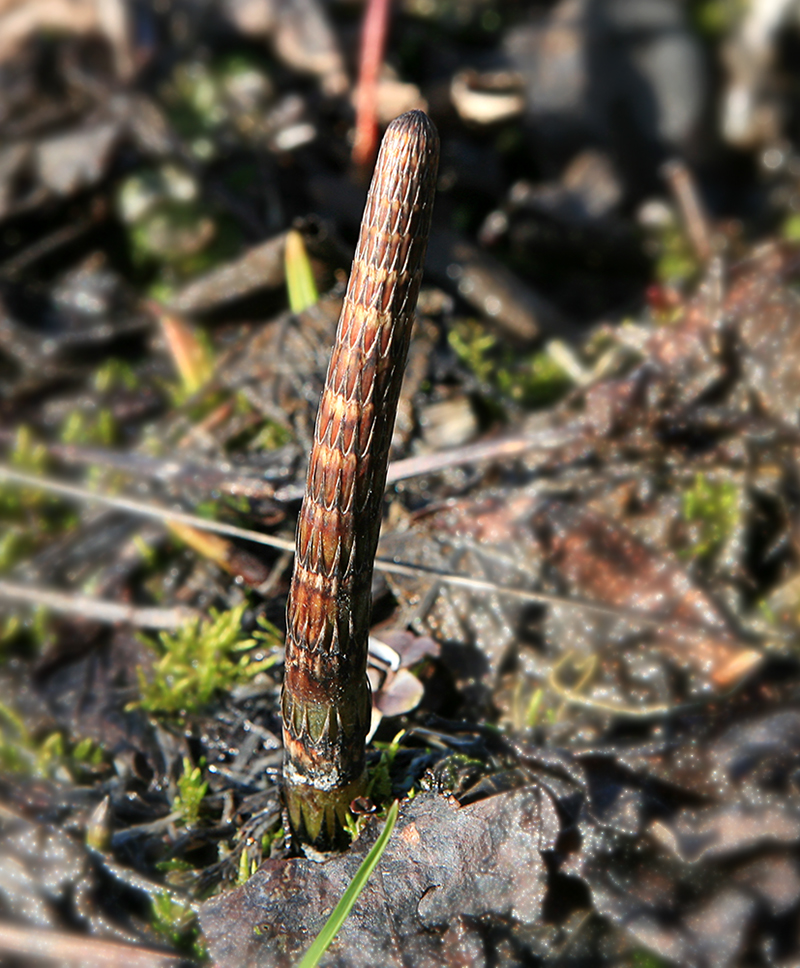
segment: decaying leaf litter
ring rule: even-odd
[[[793,964],[800,944],[797,502],[798,360],[796,107],[790,97],[796,29],[789,4],[645,3],[396,3],[376,96],[381,125],[408,108],[427,107],[442,136],[442,165],[426,274],[399,412],[373,593],[371,795],[355,806],[352,850],[322,865],[291,854],[281,818],[279,686],[293,532],[318,401],[364,196],[363,174],[348,163],[363,4],[299,2],[1,4],[0,319],[2,566],[0,959],[5,963],[296,964],[380,832],[384,807],[400,796],[400,816],[387,850],[327,957],[332,964]],[[286,294],[285,237],[300,229],[322,299],[293,313]],[[259,533],[270,545],[204,530],[204,519]],[[70,485],[82,498],[11,480],[11,473]]]

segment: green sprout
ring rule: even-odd
[[[656,265],[656,276],[660,282],[679,287],[688,283],[696,278],[700,267],[697,257],[684,230],[675,220],[660,228],[657,241],[659,253]]]
[[[292,435],[288,428],[274,420],[266,418],[256,430],[255,436],[247,444],[247,449],[251,452],[258,452],[276,450],[292,441]]]
[[[380,759],[376,766],[370,770],[370,776],[367,789],[367,795],[377,803],[381,803],[388,799],[392,791],[391,774],[395,759],[401,747],[401,742],[407,731],[402,729],[389,743],[376,742],[372,744],[381,751]]]
[[[106,754],[102,747],[89,737],[77,740],[67,739],[61,731],[56,731],[46,736],[42,742],[34,745],[36,761],[36,772],[42,776],[55,774],[59,768],[66,769],[76,782],[92,782],[107,766]]]
[[[13,447],[9,456],[9,462],[14,468],[34,474],[44,474],[47,461],[47,454],[43,445],[35,442],[31,429],[24,425],[18,427]],[[26,488],[10,482],[0,485],[0,514],[11,516],[40,509],[53,503],[53,499],[38,489]]]
[[[690,546],[685,553],[690,557],[699,559],[708,558],[720,548],[734,530],[739,519],[738,490],[735,484],[729,481],[712,481],[705,475],[698,473],[692,487],[682,495],[682,512],[684,521],[693,526]]]
[[[240,886],[248,881],[258,869],[259,863],[255,857],[251,857],[247,850],[243,849],[240,855],[236,881],[236,885]]]
[[[131,391],[137,389],[138,381],[136,373],[130,364],[118,358],[110,358],[101,365],[95,372],[93,380],[95,389],[99,394],[106,394],[115,389],[119,388]]]
[[[667,968],[667,962],[662,959],[652,952],[642,949],[635,949],[629,956],[628,965],[632,968]]]
[[[302,235],[297,230],[291,230],[286,236],[285,257],[285,266],[287,287],[291,311],[296,314],[302,312],[315,304],[319,298],[310,261],[307,253]]]
[[[15,526],[11,526],[0,534],[0,572],[7,571],[19,560],[23,557],[29,544],[25,531]]]
[[[172,805],[173,811],[181,814],[181,822],[187,826],[194,826],[198,820],[201,803],[208,789],[208,783],[204,780],[201,766],[194,766],[186,756],[183,760],[183,773],[177,782],[178,788],[178,794],[175,798]]]
[[[780,229],[780,235],[787,241],[793,243],[800,242],[800,215],[793,213],[786,218]]]
[[[41,655],[55,639],[54,627],[50,613],[44,606],[37,606],[23,615],[11,613],[0,626],[0,645],[9,651],[11,648],[28,650]]]
[[[542,711],[542,704],[544,693],[543,688],[538,688],[533,693],[528,704],[525,717],[525,724],[527,728],[532,729],[539,723]]]
[[[383,830],[357,871],[355,876],[314,941],[297,968],[315,968],[330,945],[350,912],[385,850],[397,819],[399,805],[396,800],[389,809]]]
[[[18,428],[11,459],[12,465],[20,469],[36,473],[40,473],[44,471],[47,458],[47,453],[44,445],[35,442],[30,428],[23,424]]]
[[[152,676],[147,676],[141,667],[137,670],[141,694],[140,700],[133,704],[153,713],[195,712],[206,706],[217,693],[227,691],[250,680],[257,674],[275,664],[277,655],[262,657],[265,645],[274,649],[279,643],[279,636],[275,628],[262,621],[262,632],[258,632],[251,638],[244,638],[241,629],[241,620],[246,607],[245,603],[221,614],[212,609],[210,620],[192,620],[173,634],[161,632],[159,646],[154,645],[160,656],[153,667]]]
[[[203,942],[199,935],[196,914],[189,901],[176,900],[169,892],[165,891],[152,896],[152,928],[174,947],[200,960],[204,960],[205,950]]]
[[[0,769],[5,773],[14,773],[29,774],[35,772],[35,757],[30,749],[30,740],[28,732],[22,720],[15,711],[4,703],[0,703]]]

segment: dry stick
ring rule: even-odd
[[[37,441],[35,445],[43,447],[46,453],[69,465],[96,465],[104,469],[113,467],[135,477],[155,479],[167,483],[178,481],[184,483],[188,480],[210,492],[216,490],[226,494],[262,499],[274,499],[276,488],[265,475],[259,476],[255,468],[244,469],[236,468],[224,461],[199,463],[165,458],[155,458],[136,452],[122,451],[99,447],[85,447],[79,445]],[[18,429],[0,428],[0,445],[14,445],[17,439]]]
[[[409,478],[426,475],[484,460],[506,460],[537,450],[546,452],[560,448],[578,439],[578,433],[584,429],[582,421],[576,421],[565,428],[550,428],[521,436],[506,437],[481,441],[448,450],[419,455],[391,462],[388,467],[387,484],[392,484]]]
[[[182,523],[198,529],[251,541],[284,551],[294,551],[294,545],[290,540],[223,523],[202,518],[198,516],[161,507],[127,498],[93,492],[83,487],[66,484],[19,471],[6,465],[0,465],[0,480],[7,480],[41,489],[54,494],[83,501],[92,501],[106,506],[162,521]]]
[[[35,958],[38,964],[40,959],[60,965],[68,964],[80,968],[174,968],[184,961],[176,954],[83,935],[18,925],[3,919],[0,923],[0,953],[18,955],[28,958]]]
[[[284,789],[291,828],[300,842],[322,851],[347,847],[346,821],[349,804],[366,790],[365,744],[370,721],[370,687],[366,676],[372,576],[379,532],[389,450],[429,232],[438,160],[438,136],[427,115],[414,110],[395,120],[387,129],[376,164],[317,419],[304,498],[298,522],[295,563],[287,610],[286,667],[282,697],[283,732],[285,748]]]
[[[662,166],[662,172],[678,204],[688,236],[697,257],[704,264],[708,262],[713,252],[710,223],[699,194],[698,187],[689,168],[680,159],[673,159]]]
[[[132,606],[44,587],[0,580],[0,599],[19,604],[23,603],[43,607],[59,613],[72,614],[95,621],[114,624],[123,623],[139,628],[174,629],[200,617],[200,613],[193,609],[182,607],[168,608]]]

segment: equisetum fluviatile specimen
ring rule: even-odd
[[[299,841],[323,852],[348,846],[345,819],[351,801],[366,791],[365,747],[372,701],[366,673],[373,565],[379,534],[389,448],[429,233],[438,162],[438,136],[432,122],[419,110],[397,117],[385,133],[374,172],[318,414],[305,491],[297,528],[295,565],[287,607],[286,665],[282,699],[285,798],[292,830]]]

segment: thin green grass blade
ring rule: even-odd
[[[362,863],[352,881],[331,914],[317,937],[296,968],[317,968],[318,964],[354,905],[385,849],[396,822],[399,806],[398,801],[394,801],[388,812],[384,829]]]
[[[299,313],[309,308],[317,302],[319,298],[310,262],[302,236],[298,231],[292,230],[287,233],[285,249],[285,268],[290,308],[293,313]]]

